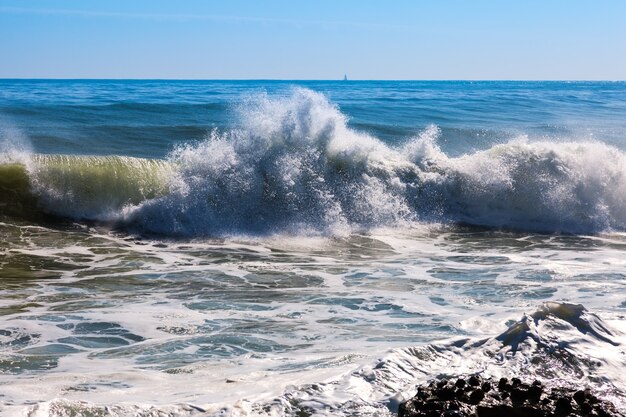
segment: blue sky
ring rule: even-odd
[[[155,78],[208,79],[339,79],[346,73],[352,79],[596,79],[626,80],[626,0],[526,0],[522,1],[486,0],[440,0],[384,1],[356,0],[278,1],[142,0],[70,1],[0,0],[0,78]]]

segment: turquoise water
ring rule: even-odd
[[[186,81],[0,80],[0,408],[7,415],[130,414],[227,415],[390,415],[417,382],[449,373],[483,372],[496,376],[523,371],[546,382],[590,386],[624,407],[624,315],[626,307],[626,83],[573,82]]]

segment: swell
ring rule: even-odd
[[[175,148],[165,161],[117,156],[95,157],[31,155],[23,165],[3,164],[4,191],[3,210],[19,214],[18,204],[11,209],[11,201],[22,201],[42,211],[65,217],[106,221],[152,233],[188,236],[212,236],[228,234],[317,233],[334,235],[380,227],[406,227],[416,222],[459,223],[482,226],[544,232],[589,233],[626,230],[626,154],[602,142],[534,142],[522,137],[487,148],[452,158],[438,146],[440,129],[432,125],[402,146],[391,146],[370,135],[350,128],[344,115],[322,95],[306,89],[295,88],[289,96],[273,97],[262,95],[249,99],[238,108],[238,130],[212,131],[204,141]]]

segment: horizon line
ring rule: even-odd
[[[470,78],[464,79],[460,78],[456,79],[452,78],[448,79],[432,79],[428,78],[420,79],[351,79],[344,80],[343,78],[295,78],[291,79],[285,78],[131,78],[121,77],[117,78],[71,77],[0,77],[0,81],[258,81],[302,81],[307,82],[311,81],[322,82],[409,82],[617,82],[626,82],[626,79],[559,79],[555,78],[537,79],[504,79]]]

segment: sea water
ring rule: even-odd
[[[550,385],[588,386],[626,411],[626,325],[626,83],[615,82],[166,81],[0,80],[0,412],[10,415],[393,415],[399,402],[414,393],[415,384],[445,376],[478,372],[496,377],[522,374]]]

